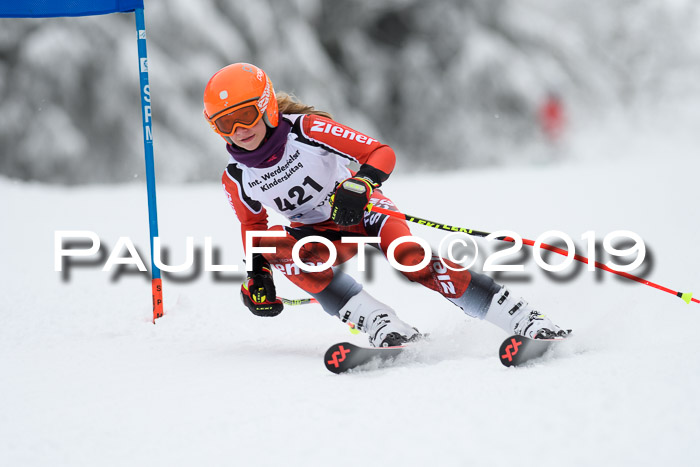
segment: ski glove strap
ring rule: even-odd
[[[255,316],[272,317],[279,315],[283,309],[282,301],[276,297],[276,291],[269,262],[261,254],[255,254],[253,257],[253,269],[248,274],[246,279],[241,287],[241,298],[244,304]]]
[[[338,184],[334,193],[331,198],[331,219],[337,224],[343,226],[347,226],[359,224],[362,221],[364,212],[369,202],[373,191],[376,186],[367,178],[355,176],[344,180]]]

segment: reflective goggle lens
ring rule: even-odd
[[[236,125],[242,125],[248,127],[254,124],[258,119],[260,115],[259,110],[255,104],[240,108],[222,116],[215,118],[213,122],[218,130],[222,133],[227,134],[232,134]]]

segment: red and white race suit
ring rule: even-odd
[[[330,198],[339,182],[353,175],[348,166],[351,162],[368,165],[387,177],[393,171],[396,160],[394,151],[388,146],[362,133],[324,117],[315,115],[282,115],[291,125],[283,155],[275,165],[265,168],[252,168],[236,162],[232,156],[223,175],[223,185],[230,203],[241,223],[244,246],[247,233],[251,231],[286,230],[286,237],[254,238],[253,246],[274,246],[277,253],[264,255],[274,267],[301,288],[310,293],[317,293],[323,290],[333,278],[333,270],[329,268],[320,272],[306,272],[294,265],[291,252],[296,240],[311,235],[321,235],[333,242],[338,253],[336,264],[342,263],[356,254],[356,245],[339,242],[342,236],[375,236],[381,238],[380,247],[385,255],[389,244],[399,237],[412,235],[405,221],[377,213],[365,212],[363,223],[354,226],[342,227],[329,220],[331,211]],[[457,272],[447,269],[435,256],[427,266],[416,272],[404,272],[408,278],[440,293],[450,299],[457,299],[463,295],[471,280],[469,271]],[[396,260],[405,265],[417,265],[423,260],[425,251],[414,242],[405,242],[395,250]],[[304,263],[323,264],[328,257],[328,249],[319,243],[307,243],[299,253]],[[290,227],[269,226],[266,207],[275,210],[290,220]],[[388,209],[397,210],[392,201],[385,197],[379,190],[375,190],[370,202]]]

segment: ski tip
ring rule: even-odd
[[[533,339],[520,335],[513,335],[507,338],[501,345],[499,349],[499,358],[502,364],[507,367],[518,366],[525,364],[544,355],[547,350],[556,343],[565,340],[570,336],[570,332],[565,336],[547,339]]]
[[[499,357],[502,364],[507,367],[512,366],[516,364],[515,357],[519,352],[522,345],[527,342],[528,339],[522,336],[514,335],[506,339],[501,345],[499,349]]]
[[[346,342],[334,344],[327,350],[324,356],[324,362],[327,369],[332,372],[337,374],[344,371],[344,367],[343,363],[349,354],[355,346],[353,344]]]

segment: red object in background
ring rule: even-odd
[[[565,126],[565,119],[563,103],[560,97],[556,94],[550,93],[546,98],[539,112],[539,118],[541,127],[543,132],[548,139],[554,141],[560,138]]]

